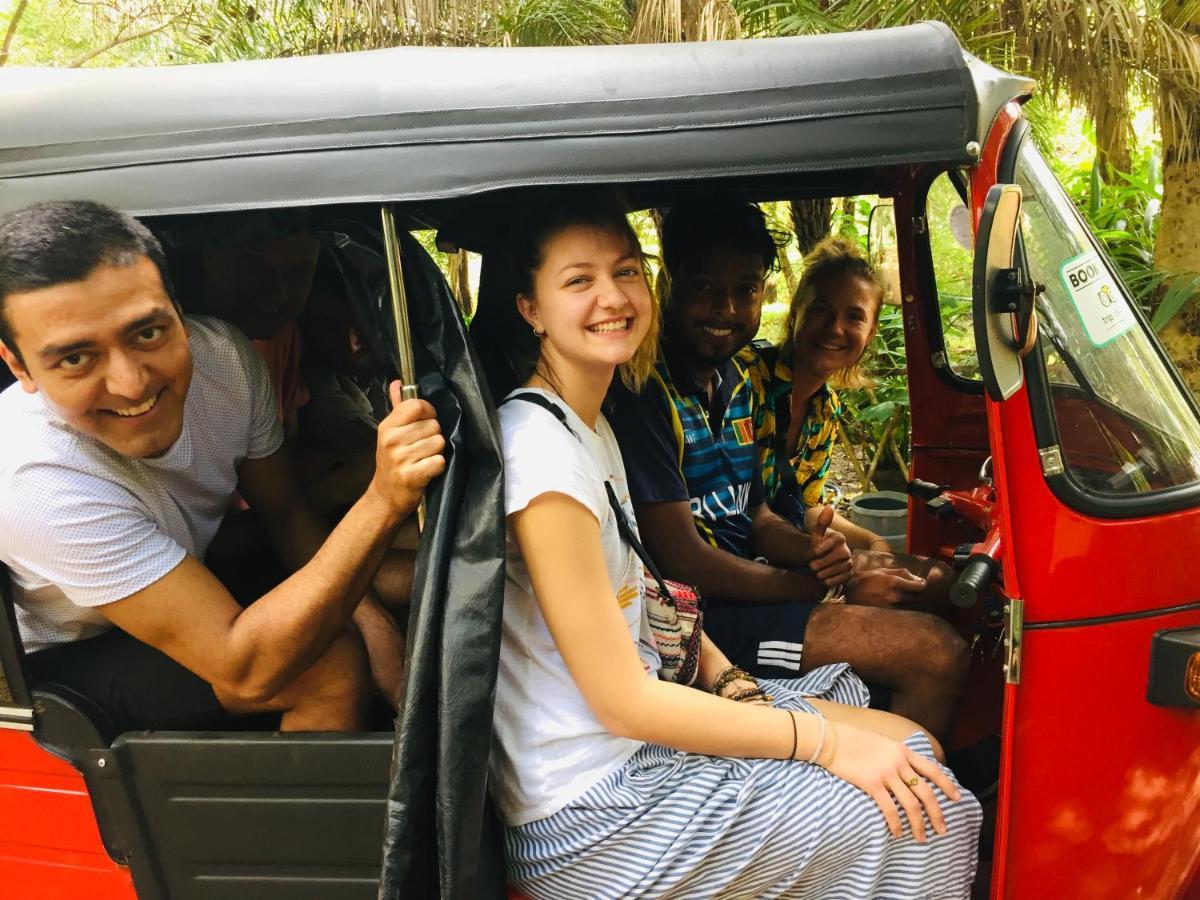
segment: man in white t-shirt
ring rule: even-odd
[[[362,727],[371,681],[395,704],[402,680],[403,642],[393,621],[370,593],[370,583],[401,522],[412,512],[428,482],[443,470],[442,439],[432,408],[423,401],[399,402],[399,384],[391,385],[395,408],[379,427],[376,474],[366,491],[332,532],[303,504],[291,473],[265,364],[237,331],[219,320],[181,318],[158,242],[141,222],[97,203],[75,201],[40,204],[0,219],[0,354],[19,381],[0,396],[0,561],[12,571],[20,631],[34,678],[66,684],[101,704],[121,729],[219,727],[233,715],[279,712],[283,730],[353,730]],[[252,504],[282,561],[294,574],[244,609],[202,563],[205,553],[235,489]]]

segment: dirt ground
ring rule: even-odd
[[[848,514],[851,501],[863,492],[863,487],[841,444],[837,442],[833,449],[826,489],[827,497],[831,492],[828,485],[835,485],[840,491],[840,496],[836,505],[837,511],[844,516]]]

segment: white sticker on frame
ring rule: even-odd
[[[1102,346],[1129,330],[1135,323],[1134,317],[1118,285],[1106,266],[1094,250],[1090,250],[1065,262],[1060,269],[1060,277],[1067,292],[1076,306],[1089,338],[1096,347]]]

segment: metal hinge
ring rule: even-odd
[[[1048,447],[1039,449],[1039,453],[1043,475],[1047,477],[1057,475],[1063,474],[1064,468],[1061,451],[1059,445],[1053,445]]]
[[[1006,683],[1016,685],[1020,683],[1023,636],[1024,601],[1018,598],[1011,598],[1005,606],[1005,662],[1003,667]]]

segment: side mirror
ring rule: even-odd
[[[991,186],[985,200],[977,235],[973,282],[973,314],[976,345],[984,385],[989,397],[998,402],[1010,398],[1023,384],[1022,358],[1032,350],[1037,337],[1036,297],[1044,288],[1028,280],[1024,270],[1014,266],[1014,262],[1022,195],[1019,185],[1006,184]]]

